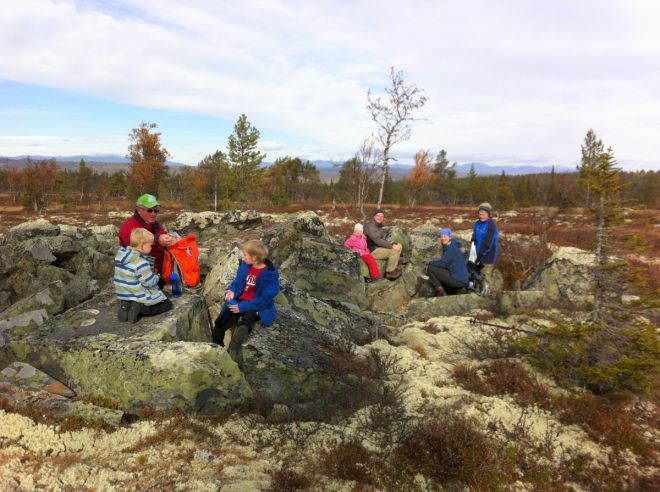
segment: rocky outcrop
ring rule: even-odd
[[[399,311],[413,298],[424,281],[420,269],[412,265],[404,267],[402,275],[396,281],[392,282],[384,279],[368,284],[366,296],[369,301],[369,307],[372,311],[381,312],[395,312]]]
[[[209,211],[201,212],[182,212],[173,223],[167,224],[168,230],[175,231],[183,236],[189,233],[196,233],[201,241],[213,238],[219,234],[234,234],[241,231],[259,226],[262,222],[262,215],[258,212],[249,210],[247,211],[236,210],[227,212],[213,212]]]
[[[56,281],[36,294],[27,297],[19,301],[0,313],[0,336],[2,339],[0,346],[1,347],[5,339],[10,336],[22,335],[33,331],[50,317],[60,313],[64,311],[66,294],[65,285],[60,281]]]
[[[364,283],[360,271],[360,261],[358,256],[348,249],[335,243],[329,236],[321,219],[314,212],[305,212],[296,215],[293,219],[265,230],[262,234],[263,240],[270,250],[270,256],[279,266],[281,275],[297,288],[317,298],[351,303],[363,307],[367,305]]]
[[[43,219],[18,225],[9,230],[6,235],[0,237],[0,311],[8,308],[17,301],[35,294],[45,289],[54,282],[62,282],[65,286],[65,299],[64,308],[70,308],[98,293],[108,282],[112,276],[114,265],[113,257],[117,246],[116,227],[97,230],[81,230],[71,226],[60,226],[52,224]]]
[[[591,271],[595,264],[594,255],[581,249],[569,247],[561,247],[523,284],[523,290],[543,291],[549,300],[556,301],[563,299],[579,305],[591,302],[591,296],[590,291],[592,283],[592,275]]]
[[[24,363],[15,362],[0,371],[0,391],[5,409],[30,414],[37,414],[46,415],[50,418],[61,419],[74,419],[90,425],[101,423],[115,428],[122,422],[124,411],[101,407],[88,402],[72,399],[76,394],[60,382],[31,366]]]
[[[413,299],[406,307],[406,316],[412,320],[421,320],[428,319],[432,317],[465,315],[475,310],[480,309],[491,310],[495,305],[495,301],[475,294],[460,295],[439,297],[424,299]]]
[[[251,394],[251,390],[237,366],[223,349],[210,342],[210,326],[205,301],[198,295],[187,295],[175,301],[175,309],[162,315],[140,320],[137,324],[121,323],[116,320],[117,305],[113,294],[109,292],[97,296],[93,299],[47,322],[37,332],[7,340],[0,359],[6,363],[14,361],[27,362],[66,384],[81,396],[100,397],[115,402],[122,409],[131,412],[148,405],[163,411],[175,407],[190,413],[212,414],[238,404]]]

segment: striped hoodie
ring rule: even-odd
[[[154,257],[142,254],[138,249],[130,247],[120,247],[115,258],[114,286],[118,299],[126,301],[135,301],[147,305],[154,305],[167,299],[158,287],[159,275],[154,272]]]

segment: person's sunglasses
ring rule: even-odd
[[[160,212],[160,208],[156,208],[158,207],[154,208],[149,208],[144,210],[148,213],[158,213]]]

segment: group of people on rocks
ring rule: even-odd
[[[498,252],[498,229],[492,217],[492,206],[485,201],[478,207],[478,219],[474,225],[470,243],[474,249],[473,258],[467,261],[458,241],[454,240],[451,229],[443,228],[439,230],[440,241],[442,256],[429,262],[425,271],[436,295],[442,296],[458,293],[469,286],[470,278],[469,265],[486,279],[490,277]],[[358,253],[369,269],[369,276],[364,280],[370,282],[381,278],[381,273],[376,260],[387,260],[384,277],[393,281],[402,275],[401,266],[407,261],[401,256],[402,245],[390,242],[383,238],[384,211],[380,208],[374,211],[373,219],[367,222],[366,227],[359,223],[355,225],[353,234],[346,239],[344,246]]]
[[[136,323],[140,317],[160,314],[172,309],[173,304],[162,291],[165,282],[161,275],[165,248],[173,246],[178,240],[178,235],[169,232],[157,219],[161,207],[154,195],[146,194],[138,198],[134,215],[125,221],[119,231],[120,246],[115,259],[114,285],[119,304],[118,321]],[[225,303],[213,326],[212,337],[214,342],[224,347],[225,332],[233,331],[227,351],[235,361],[239,355],[240,349],[258,321],[269,327],[276,318],[275,298],[280,290],[278,269],[268,258],[268,248],[260,240],[249,240],[243,246],[243,256],[234,279],[225,292]],[[369,277],[364,279],[371,282],[382,277],[376,260],[387,260],[384,277],[393,281],[402,275],[402,265],[408,261],[402,255],[402,245],[384,238],[383,223],[386,212],[379,208],[365,226],[356,223],[353,234],[344,242],[345,246],[358,253],[369,269]],[[451,229],[444,228],[439,231],[442,256],[428,263],[426,271],[428,278],[437,295],[455,294],[468,285],[469,276],[466,262],[459,243],[453,240]],[[479,206],[479,219],[474,225],[472,239],[476,252],[474,264],[488,272],[497,258],[498,248],[498,230],[491,216],[492,208],[487,202]]]
[[[122,224],[119,233],[120,246],[115,259],[114,283],[116,295],[119,301],[118,319],[122,322],[137,322],[140,317],[160,314],[172,309],[173,305],[161,290],[166,283],[161,275],[165,248],[173,246],[178,240],[176,235],[168,232],[157,219],[161,207],[154,195],[144,194],[137,199],[135,213]],[[268,249],[260,240],[249,240],[243,246],[243,258],[239,265],[235,278],[225,292],[225,303],[213,326],[212,337],[215,343],[224,346],[225,332],[233,330],[228,350],[229,355],[236,360],[242,345],[247,339],[257,321],[269,327],[276,318],[275,298],[280,290],[278,270],[268,258]]]

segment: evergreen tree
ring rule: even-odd
[[[258,187],[261,176],[260,166],[267,154],[257,151],[257,147],[260,136],[259,130],[252,126],[245,114],[241,114],[228,140],[227,153],[229,163],[235,176],[239,195],[244,199],[250,194],[248,193]]]
[[[467,187],[468,203],[473,204],[475,201],[475,197],[479,194],[477,178],[477,174],[474,167],[474,163],[471,163],[467,178],[467,184],[466,189]]]
[[[503,170],[497,182],[496,190],[495,201],[497,205],[501,210],[514,208],[515,204],[515,198],[514,194],[507,177]]]
[[[585,184],[586,189],[585,202],[587,208],[590,208],[591,204],[591,188],[587,178],[591,170],[598,166],[598,162],[604,150],[603,144],[601,140],[597,138],[593,129],[589,129],[585,137],[584,143],[581,147],[581,163],[578,167],[580,178]]]
[[[442,203],[454,203],[456,200],[456,162],[450,164],[445,150],[441,149],[436,156],[433,168],[434,179],[433,186],[435,193]]]
[[[94,179],[93,172],[86,164],[85,159],[80,159],[79,166],[77,176],[77,185],[79,193],[79,203],[82,204],[83,202],[89,205],[90,200],[90,196],[93,180]]]
[[[588,168],[583,179],[593,194],[593,209],[597,230],[596,235],[595,258],[597,267],[594,271],[594,298],[593,309],[594,317],[599,320],[603,318],[604,305],[610,291],[616,299],[621,287],[620,282],[612,282],[612,273],[619,269],[611,263],[613,235],[612,228],[621,222],[622,212],[620,200],[620,193],[622,186],[619,169],[616,165],[612,149],[610,147],[607,151],[601,152],[594,166]]]
[[[226,155],[221,151],[217,150],[213,155],[208,155],[198,164],[198,168],[204,177],[211,195],[213,197],[214,211],[217,211],[218,199],[229,199],[234,188],[232,177]],[[185,178],[190,181],[188,177]]]

